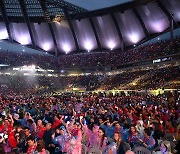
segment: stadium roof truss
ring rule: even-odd
[[[8,40],[13,43],[14,42],[24,45],[26,45],[36,49],[41,49],[44,51],[53,53],[57,55],[61,53],[66,53],[86,51],[100,51],[119,49],[123,50],[134,45],[137,45],[149,40],[168,31],[173,27],[178,28],[180,24],[180,0],[139,0],[122,4],[108,8],[92,11],[88,11],[85,9],[62,0],[0,0],[0,40]]]

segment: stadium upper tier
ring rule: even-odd
[[[93,11],[89,11],[61,0],[0,0],[0,40],[6,39],[12,42],[17,42],[23,45],[28,45],[37,49],[42,49],[47,52],[55,53],[56,55],[60,53],[65,53],[87,51],[98,51],[119,49],[123,50],[136,44],[139,44],[170,30],[172,27],[177,28],[180,24],[180,0],[142,0],[126,3],[109,8]]]

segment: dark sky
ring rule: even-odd
[[[89,10],[93,10],[107,7],[123,3],[128,2],[133,0],[64,0],[66,1],[82,7]]]

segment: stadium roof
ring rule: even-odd
[[[180,25],[180,0],[144,0],[132,1],[118,5],[93,11],[89,11],[83,8],[62,0],[0,0],[0,40],[4,39],[24,45],[30,46],[36,49],[42,49],[48,52],[54,53],[57,55],[60,53],[65,53],[87,51],[99,51],[119,49],[123,50],[136,44],[140,44],[164,33],[170,30],[172,24],[177,29]],[[55,19],[59,19],[55,22],[51,22]]]

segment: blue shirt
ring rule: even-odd
[[[104,125],[100,125],[100,129],[101,128],[105,130],[106,137],[107,136],[111,138],[113,138],[114,133],[115,129],[115,127],[111,126]]]

